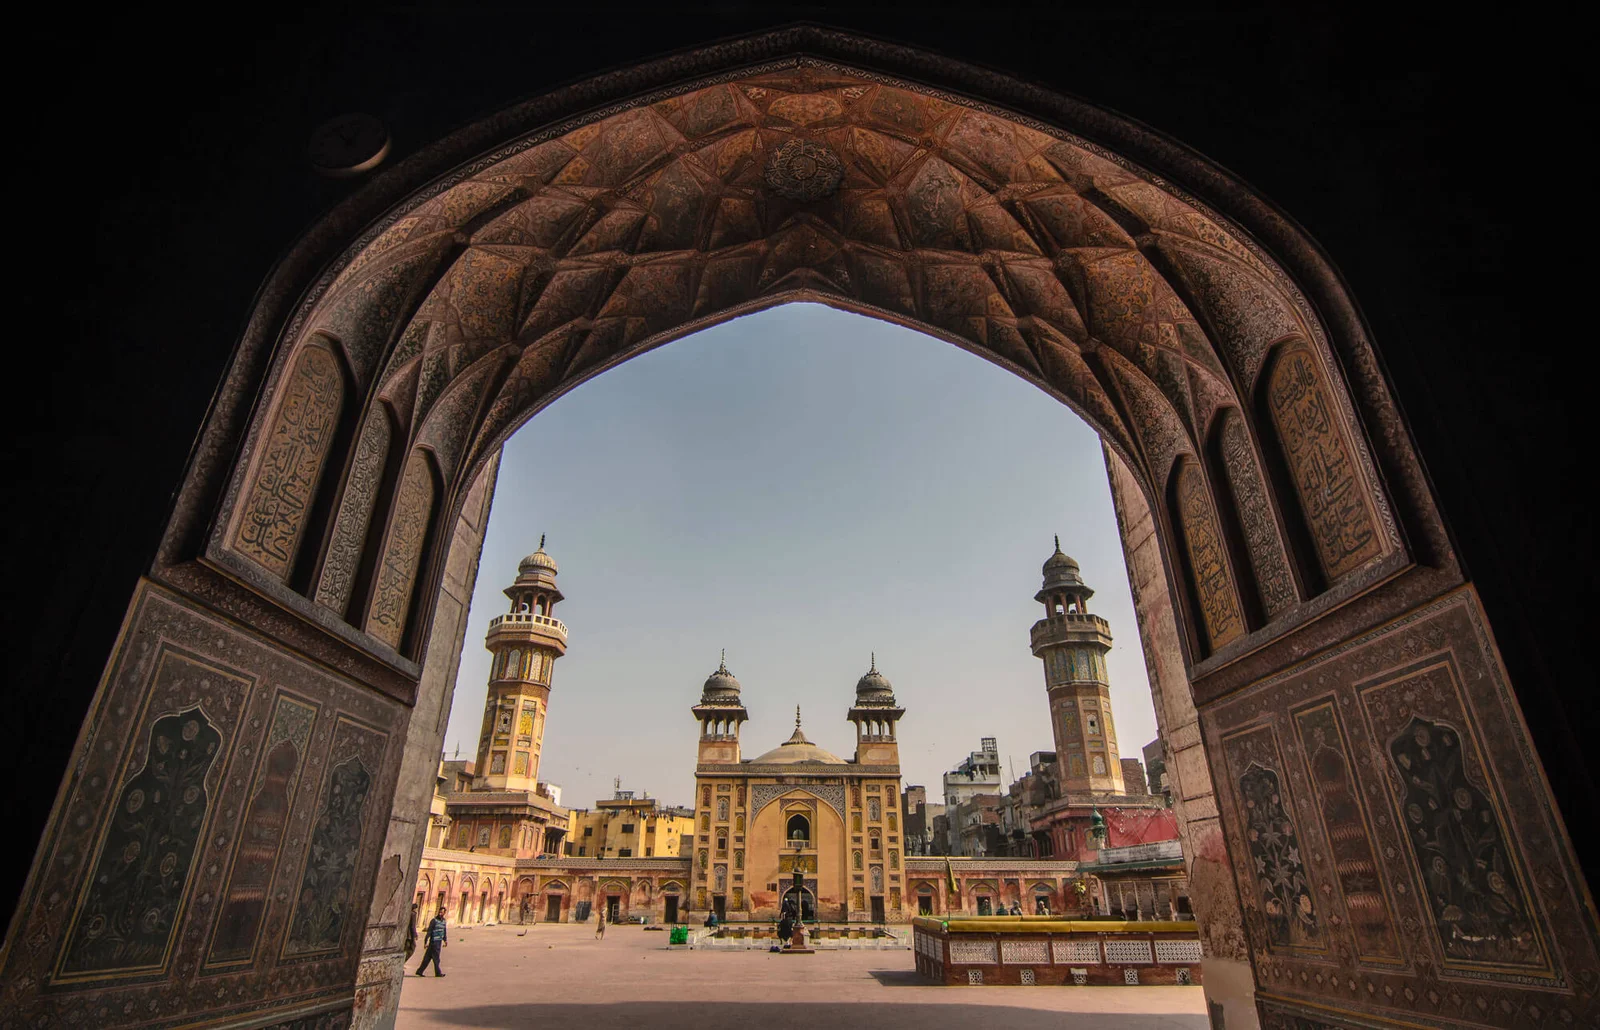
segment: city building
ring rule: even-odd
[[[1164,797],[1167,804],[1171,805],[1171,787],[1166,773],[1165,744],[1158,738],[1146,744],[1142,750],[1150,794]]]
[[[613,799],[596,801],[594,810],[576,809],[570,812],[571,835],[565,846],[564,856],[605,858],[658,857],[674,857],[679,855],[686,839],[692,838],[694,831],[694,813],[692,809],[667,806],[648,796],[635,797],[635,791],[621,790],[619,781]]]
[[[942,777],[947,820],[943,825],[941,853],[948,855],[973,855],[977,846],[987,840],[988,831],[982,830],[983,826],[997,824],[992,810],[1003,792],[1003,785],[996,737],[982,737],[979,748]]]
[[[942,852],[942,837],[938,838],[940,851],[935,851],[935,821],[944,817],[946,809],[945,804],[928,802],[926,787],[921,785],[913,785],[905,788],[902,794],[902,810],[904,819],[906,855],[928,855]]]

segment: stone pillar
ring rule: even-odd
[[[1103,444],[1102,448],[1119,526],[1159,732],[1168,750],[1166,767],[1190,885],[1189,895],[1205,951],[1203,965],[1204,987],[1211,1012],[1220,1009],[1229,1030],[1253,1030],[1260,1025],[1254,998],[1254,980],[1236,885],[1219,819],[1216,800],[1179,638],[1165,564],[1151,509],[1135,477],[1118,456]]]
[[[405,926],[430,825],[430,808],[467,625],[467,619],[500,461],[498,453],[490,460],[470,489],[453,531],[415,705],[411,712],[376,892],[369,915],[357,977],[352,1030],[387,1030],[395,1024],[401,983],[405,975],[403,947]]]

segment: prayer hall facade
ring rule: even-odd
[[[1097,850],[1120,843],[1085,829],[1081,845],[1041,855],[926,856],[910,853],[899,753],[899,725],[906,712],[873,656],[844,713],[854,732],[855,750],[845,759],[807,739],[798,706],[791,737],[754,757],[744,757],[741,730],[749,718],[741,684],[722,660],[689,710],[698,727],[694,806],[679,809],[623,791],[592,813],[566,809],[538,775],[555,659],[565,653],[568,629],[551,614],[562,595],[555,583],[557,568],[541,542],[506,591],[512,610],[492,620],[485,645],[494,655],[476,762],[443,762],[432,810],[433,823],[411,895],[423,913],[443,908],[453,923],[572,921],[602,914],[610,921],[677,922],[704,920],[712,912],[723,922],[771,922],[786,909],[818,922],[902,922],[916,916],[1007,911],[1168,919],[1188,915],[1183,860],[1119,867],[1116,887],[1101,881]],[[1047,617],[1032,630],[1035,653],[1041,658],[1064,787],[1039,815],[1060,834],[1069,818],[1103,826],[1095,804],[1158,805],[1158,801],[1124,796],[1103,658],[1111,638],[1103,620],[1085,612],[1089,590],[1059,546],[1044,568]],[[1140,881],[1154,874],[1169,881],[1158,889]]]

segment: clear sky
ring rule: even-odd
[[[798,703],[810,740],[848,760],[855,746],[846,713],[873,650],[906,713],[899,730],[904,780],[941,797],[940,775],[993,735],[1020,777],[1032,751],[1053,749],[1041,663],[1030,654],[1028,629],[1044,612],[1033,599],[1056,533],[1096,593],[1090,607],[1108,620],[1116,642],[1108,660],[1118,741],[1125,758],[1155,737],[1155,722],[1098,435],[1068,408],[1011,373],[941,341],[901,327],[813,304],[791,304],[731,321],[647,353],[579,387],[530,420],[505,447],[445,745],[475,757],[490,659],[482,644],[489,619],[509,608],[502,592],[544,532],[566,599],[554,612],[569,626],[569,653],[556,664],[539,778],[562,786],[565,806],[588,807],[621,785],[676,804],[691,804],[698,727],[689,711],[724,647],[751,716],[742,735],[743,755],[752,758],[788,739]]]

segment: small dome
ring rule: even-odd
[[[868,673],[860,678],[856,686],[856,693],[858,700],[876,700],[893,701],[893,690],[890,681],[875,669],[875,652],[872,656],[871,667]]]
[[[1051,578],[1051,574],[1057,570],[1068,570],[1076,575],[1080,570],[1078,563],[1071,557],[1062,552],[1059,541],[1059,535],[1055,539],[1055,552],[1047,559],[1042,568],[1042,572],[1047,579]]]
[[[741,689],[740,683],[725,666],[725,652],[723,658],[719,664],[719,668],[708,677],[703,686],[702,698],[706,700],[731,698],[738,699]]]
[[[524,557],[519,564],[519,572],[529,572],[536,569],[546,569],[552,576],[558,573],[558,566],[554,559],[544,551],[544,538],[542,534],[539,546],[535,552]]]

